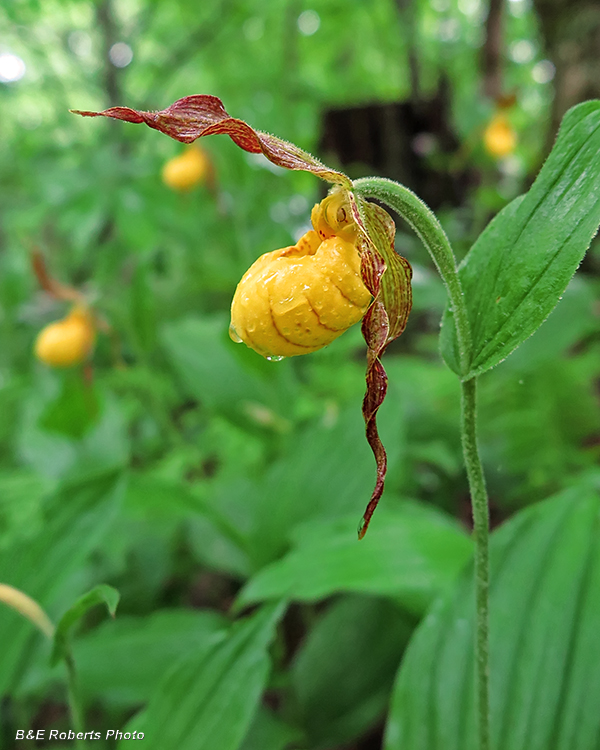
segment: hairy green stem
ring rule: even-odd
[[[460,365],[463,376],[467,374],[470,366],[471,340],[470,328],[460,280],[457,270],[455,257],[448,239],[437,218],[421,199],[406,187],[385,178],[370,177],[353,181],[353,190],[364,198],[375,198],[390,207],[406,221],[421,240],[430,254],[446,287],[456,326]]]
[[[489,750],[490,745],[489,696],[489,507],[484,475],[477,444],[476,415],[476,377],[468,377],[470,367],[472,344],[469,320],[454,254],[446,234],[434,214],[414,193],[398,183],[382,178],[365,178],[353,182],[353,190],[363,198],[375,198],[397,212],[412,228],[428,250],[446,286],[456,328],[461,372],[462,404],[461,429],[463,453],[471,496],[474,527],[475,553],[476,627],[475,651],[476,655],[477,702],[478,720],[478,750]]]
[[[463,453],[471,496],[475,543],[475,585],[477,621],[476,626],[476,653],[477,697],[479,736],[479,750],[490,750],[489,691],[489,507],[485,479],[477,445],[476,398],[477,378],[472,378],[462,382],[461,415],[461,426]]]

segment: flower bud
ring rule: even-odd
[[[77,304],[65,318],[50,324],[40,331],[36,340],[34,349],[36,357],[45,364],[54,367],[69,367],[81,363],[87,359],[91,353],[95,342],[95,328],[92,315],[87,308]]]
[[[501,158],[510,154],[515,150],[517,139],[516,133],[508,121],[505,114],[499,112],[491,120],[484,133],[484,145],[487,152],[492,156],[496,158]]]
[[[180,155],[169,160],[163,167],[162,176],[163,182],[170,188],[177,191],[186,191],[190,190],[205,179],[210,169],[210,164],[209,159],[205,152],[197,146],[191,146]]]
[[[353,243],[334,235],[322,240],[315,231],[308,231],[295,245],[263,254],[248,270],[238,285],[232,302],[230,336],[237,342],[242,341],[260,354],[271,360],[313,352],[329,344],[351,326],[362,319],[371,301],[371,296],[361,279],[359,251]]]

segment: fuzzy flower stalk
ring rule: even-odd
[[[184,97],[164,110],[156,112],[139,111],[126,107],[113,107],[102,112],[74,111],[85,117],[106,117],[149,126],[187,145],[207,135],[226,134],[243,150],[263,155],[274,164],[287,169],[308,171],[332,184],[330,194],[312,209],[311,219],[313,227],[294,245],[264,254],[250,268],[239,283],[233,299],[230,334],[234,341],[243,342],[267,359],[274,360],[310,353],[327,345],[354,324],[362,320],[362,333],[367,346],[366,391],[362,406],[367,439],[376,459],[377,471],[376,484],[359,527],[359,538],[363,537],[383,491],[387,465],[386,453],[378,433],[376,417],[387,391],[387,378],[381,359],[386,347],[404,331],[412,303],[411,283],[412,271],[408,262],[394,250],[395,225],[385,210],[355,193],[351,180],[344,174],[331,169],[297,146],[269,134],[254,130],[244,121],[230,117],[218,97],[199,95]]]

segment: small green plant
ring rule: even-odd
[[[76,669],[70,642],[72,631],[89,610],[98,605],[104,604],[114,618],[120,596],[115,589],[107,585],[98,585],[79,598],[61,617],[55,626],[38,602],[22,591],[6,584],[0,584],[0,602],[10,607],[27,619],[51,642],[50,665],[54,666],[64,661],[65,666],[68,701],[72,725],[71,739],[75,739],[77,748],[84,747],[84,718],[80,699]],[[39,739],[45,739],[45,732],[41,732]],[[31,730],[28,734],[33,737]]]

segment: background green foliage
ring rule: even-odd
[[[495,105],[481,94],[480,57],[487,6],[478,0],[419,2],[303,0],[193,2],[16,0],[0,8],[1,54],[18,55],[27,65],[23,79],[0,84],[0,579],[38,600],[55,622],[89,589],[108,583],[122,595],[114,621],[96,606],[70,635],[88,729],[145,730],[147,748],[232,750],[380,748],[395,674],[415,627],[436,600],[411,646],[395,692],[385,743],[389,750],[433,750],[450,725],[467,734],[472,693],[469,620],[469,507],[458,433],[459,383],[438,354],[438,332],[446,295],[422,247],[399,226],[396,248],[414,264],[414,308],[406,332],[384,357],[391,388],[378,420],[390,462],[386,491],[365,541],[356,544],[356,527],[374,483],[375,465],[363,435],[364,347],[358,326],[317,354],[270,364],[228,338],[228,309],[236,283],[258,254],[292,243],[307,227],[311,208],[324,189],[312,175],[282,171],[217,136],[202,144],[216,168],[217,189],[174,194],[160,180],[161,167],[181,146],[150,129],[71,116],[67,109],[101,109],[114,103],[156,110],[191,92],[218,94],[231,114],[316,152],[324,108],[408,100],[415,95],[408,58],[418,59],[419,95],[428,98],[444,77],[451,93],[451,123],[461,146],[451,158],[435,150],[422,158],[430,168],[474,168],[478,176],[460,207],[441,206],[440,219],[461,256],[494,213],[527,188],[543,160],[552,90],[535,13],[525,0],[506,3],[504,38],[505,88],[518,96],[509,116],[520,137],[516,153],[497,164],[483,149],[481,137]],[[508,618],[496,635],[508,663],[515,664],[530,605],[527,592],[536,592],[547,616],[531,625],[553,655],[578,622],[584,643],[591,643],[599,602],[568,597],[570,583],[536,567],[563,535],[564,562],[583,591],[598,591],[596,554],[599,423],[598,253],[595,247],[542,328],[480,380],[480,431],[494,523],[563,489],[553,502],[525,510],[498,533],[495,566],[523,551],[492,593],[492,609]],[[0,611],[0,748],[12,748],[17,728],[69,729],[63,666],[50,667],[51,646],[21,616],[3,607]],[[40,249],[53,276],[84,290],[114,332],[99,336],[90,384],[79,369],[51,372],[31,356],[35,334],[67,309],[40,291],[29,261],[32,249]],[[555,716],[550,735],[557,747],[584,748],[594,729],[571,724],[578,689],[590,679],[578,647],[550,663],[533,659],[514,679],[498,674],[496,717],[507,711],[507,685],[526,698],[533,680],[561,684],[566,708],[555,713],[556,694],[539,696],[539,710]],[[546,748],[522,715],[509,712],[511,721],[495,741],[503,748]],[[439,723],[429,724],[429,709],[411,687],[432,679]],[[118,43],[128,44],[134,56],[124,69],[111,64],[108,52]],[[547,633],[555,607],[564,608],[561,629]],[[460,651],[444,651],[455,630]]]

